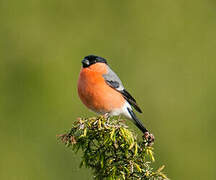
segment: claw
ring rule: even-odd
[[[104,115],[103,113],[103,117],[106,119],[110,118],[109,117],[109,113],[105,113]]]

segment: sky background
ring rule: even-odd
[[[69,1],[47,0],[0,0],[0,135],[1,139],[0,152],[0,180],[39,180],[79,179],[86,180],[91,179],[91,171],[84,168],[79,170],[80,154],[75,154],[56,140],[56,135],[66,131],[77,117],[86,117],[95,116],[80,101],[77,94],[77,82],[82,58],[87,55],[93,54],[105,57],[114,71],[118,74],[127,90],[133,95],[145,113],[137,115],[157,138],[154,146],[156,162],[153,166],[156,168],[163,164],[167,165],[165,171],[171,179],[180,180],[184,179],[209,180],[216,179],[215,169],[216,165],[216,120],[216,98],[215,94],[216,90],[216,0],[162,0],[155,0],[147,1],[139,0],[101,1],[97,0],[85,1],[73,0]],[[135,131],[140,133],[131,123],[130,125]]]

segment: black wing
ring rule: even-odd
[[[135,99],[133,98],[129,92],[125,90],[123,85],[121,81],[117,75],[109,68],[109,72],[108,73],[103,75],[104,78],[107,84],[111,87],[119,92],[120,92],[130,105],[131,105],[140,113],[142,113],[142,111],[137,104]]]
[[[137,104],[135,99],[131,96],[129,92],[128,93],[125,89],[121,91],[120,91],[124,97],[128,102],[128,103],[134,107],[139,113],[142,113],[142,111],[138,105]]]

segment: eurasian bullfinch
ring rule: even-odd
[[[145,137],[150,144],[154,141],[154,136],[148,132],[148,131],[137,117],[133,111],[131,105],[137,112],[142,113],[141,109],[139,107],[136,102],[136,100],[132,97],[128,91],[126,91],[121,81],[117,75],[112,70],[105,59],[101,57],[93,55],[85,56],[82,62],[82,66],[79,77],[78,84],[78,93],[81,100],[88,108],[97,113],[105,115],[114,116],[124,115],[126,117],[133,120],[136,126],[143,132]]]

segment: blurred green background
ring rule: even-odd
[[[70,128],[72,123],[77,117],[93,116],[95,114],[86,109],[77,96],[76,86],[82,58],[87,55],[94,54],[107,58],[110,65],[123,81],[125,86],[137,100],[139,104],[144,110],[144,114],[138,115],[156,137],[155,150],[156,161],[155,168],[165,163],[168,176],[172,179],[180,180],[184,179],[209,180],[216,180],[216,151],[215,130],[216,84],[215,80],[216,76],[216,0],[194,0],[188,1],[174,0],[155,0],[145,1],[141,0],[107,1],[93,0],[89,1],[27,0],[14,1],[10,0],[0,0],[0,135],[1,139],[0,152],[0,180],[28,180],[91,179],[91,171],[86,169],[79,169],[80,155],[76,155],[56,141],[56,135],[61,133]]]

